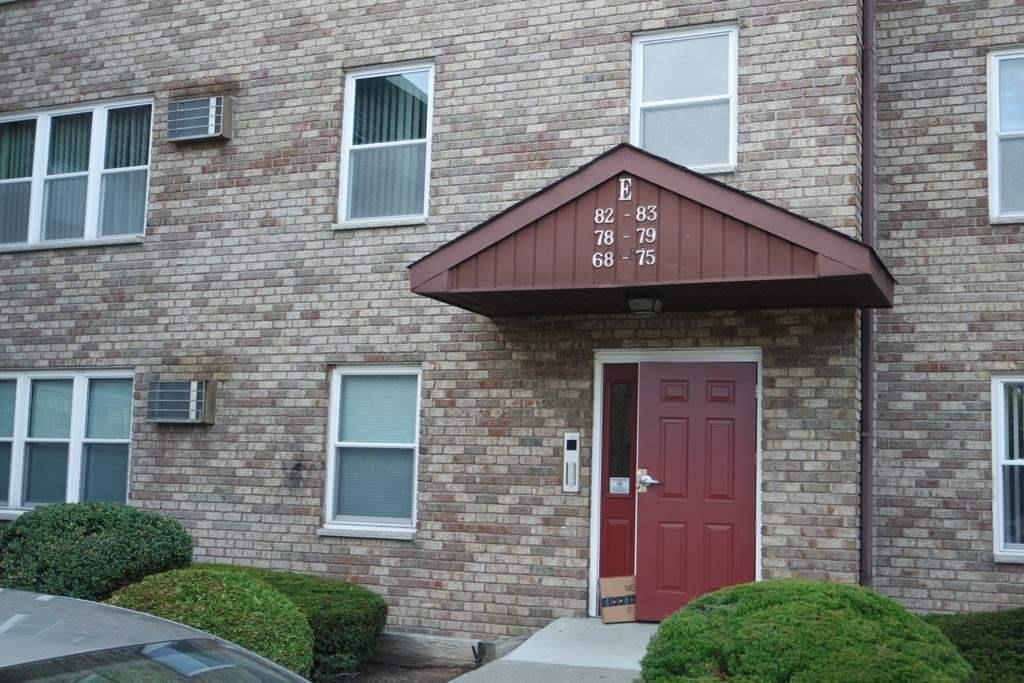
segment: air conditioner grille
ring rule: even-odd
[[[168,105],[168,120],[167,139],[173,141],[196,140],[218,137],[231,138],[231,98],[215,97],[175,100],[170,101]]]
[[[187,423],[204,421],[206,414],[207,386],[205,381],[157,381],[150,384],[147,405],[147,420],[154,422],[168,422]]]

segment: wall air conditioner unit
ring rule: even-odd
[[[214,424],[215,380],[193,380],[191,381],[154,381],[149,384],[146,418],[148,422],[159,423],[198,424]]]
[[[233,97],[214,96],[204,98],[171,100],[168,106],[168,117],[167,140],[173,142],[222,138],[229,140],[232,136]]]

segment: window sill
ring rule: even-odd
[[[416,531],[414,527],[357,526],[332,526],[322,527],[316,531],[318,536],[385,539],[390,540],[414,540]]]
[[[0,521],[7,520],[12,520],[16,519],[29,510],[22,509],[9,509],[0,509]]]
[[[1024,223],[1024,214],[1009,214],[1011,215],[991,216],[990,219],[990,224],[1017,224]]]
[[[737,169],[736,165],[715,165],[717,166],[693,167],[686,167],[688,170],[705,175],[721,175],[735,173]]]
[[[401,217],[374,219],[366,219],[345,221],[333,224],[332,228],[337,231],[384,227],[405,227],[426,226],[426,216],[402,216]]]
[[[14,244],[0,244],[0,253],[7,252],[21,252],[71,248],[82,248],[129,244],[142,244],[145,238],[141,235],[129,235],[131,236],[112,237],[86,240],[79,239],[73,240],[56,240],[36,243]]]
[[[994,560],[996,563],[1017,564],[1024,564],[1024,552],[1014,552],[998,551],[994,553]]]

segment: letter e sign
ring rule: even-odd
[[[620,191],[618,201],[630,201],[632,198],[631,194],[632,184],[632,178],[627,177],[619,179]]]

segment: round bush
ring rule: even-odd
[[[314,662],[311,678],[318,681],[329,680],[338,674],[356,671],[373,651],[386,623],[387,607],[383,599],[374,592],[355,584],[313,576],[255,568],[228,565],[205,564],[196,566],[211,571],[241,574],[259,579],[287,597],[306,615],[314,634]]]
[[[150,576],[115,593],[107,603],[173,620],[214,635],[241,646],[304,676],[308,674],[312,663],[313,644],[312,633],[306,618],[298,608],[282,595],[257,579],[241,575],[233,575],[194,568],[187,568]]]
[[[177,521],[153,513],[114,503],[79,503],[41,506],[24,514],[0,531],[0,586],[92,600],[103,600],[119,588],[151,574],[189,565],[192,554],[191,538]]]
[[[727,588],[699,597],[661,623],[642,662],[642,681],[670,681],[683,679],[830,682],[851,681],[950,682],[969,681],[972,669],[942,633],[890,599],[860,587],[822,581],[780,580],[746,584]]]

